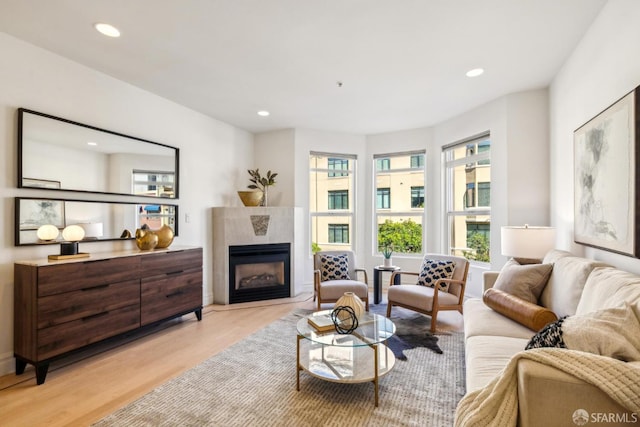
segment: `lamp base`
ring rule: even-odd
[[[62,242],[60,246],[60,255],[73,255],[78,254],[78,242]]]

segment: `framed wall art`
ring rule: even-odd
[[[638,87],[620,99],[574,132],[574,238],[575,242],[622,254],[636,257],[640,254],[638,247],[640,242],[637,223],[639,210],[637,206],[640,187],[637,183],[639,122],[638,115]]]

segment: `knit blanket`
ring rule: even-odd
[[[640,365],[636,363],[629,363],[608,357],[579,351],[555,348],[539,348],[520,352],[514,355],[503,371],[484,388],[467,394],[460,402],[456,410],[455,426],[476,426],[509,427],[516,426],[518,411],[517,378],[516,372],[518,361],[522,359],[529,359],[558,369],[597,387],[630,412],[640,412]]]

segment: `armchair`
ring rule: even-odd
[[[321,310],[321,304],[326,303],[335,302],[347,292],[353,292],[365,303],[365,307],[367,311],[369,310],[368,281],[366,270],[355,267],[355,254],[351,251],[320,251],[314,254],[314,301],[317,297],[317,304],[318,310]],[[358,273],[363,273],[364,282],[358,280]]]
[[[388,295],[387,317],[391,316],[392,306],[399,306],[431,316],[431,322],[430,329],[433,334],[436,330],[436,325],[438,312],[445,310],[456,310],[462,313],[462,307],[469,265],[469,261],[462,257],[433,254],[426,254],[423,261],[421,273],[400,271],[392,273]],[[409,275],[418,276],[418,282],[426,282],[422,284],[402,284],[393,286],[397,275]],[[453,272],[449,271],[453,266]],[[442,273],[443,269],[448,271]],[[450,262],[447,267],[446,262]]]

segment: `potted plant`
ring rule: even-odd
[[[391,245],[385,245],[382,249],[382,253],[384,258],[383,265],[383,266],[388,268],[392,266],[392,261],[391,256],[392,258],[393,249]]]
[[[254,170],[248,170],[249,175],[251,176],[250,181],[253,183],[247,186],[251,189],[256,189],[263,192],[263,196],[261,206],[268,206],[268,187],[276,184],[275,177],[279,174],[273,173],[269,170],[264,178],[260,173],[258,167]]]

